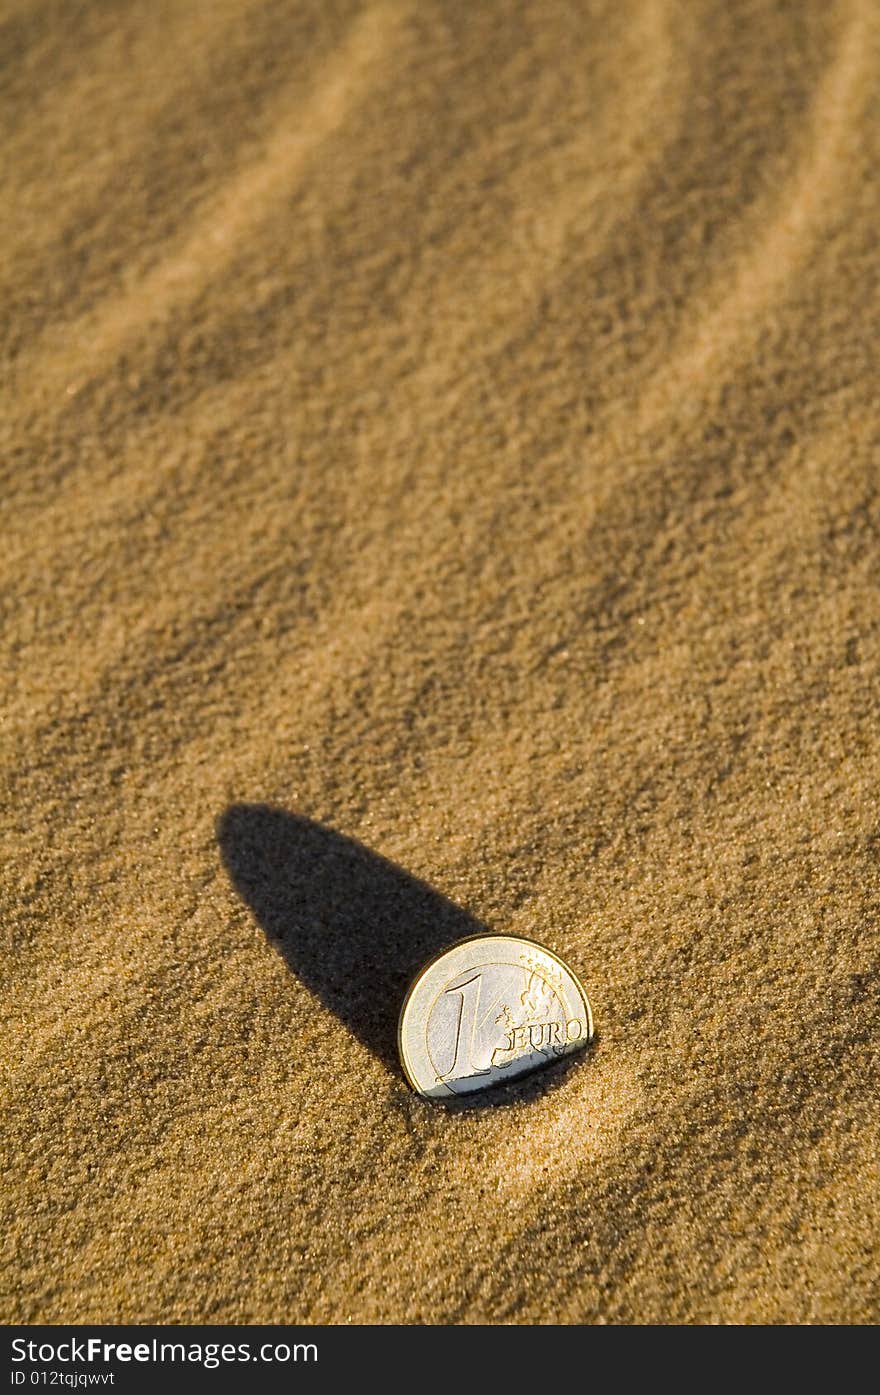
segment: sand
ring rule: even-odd
[[[8,0],[2,5],[3,233],[3,818],[4,1318],[30,1322],[863,1323],[878,1313],[877,961],[880,894],[880,404],[880,12],[872,0],[593,0],[538,4],[301,0]],[[590,1055],[469,1108],[420,1101],[403,1082],[393,1041],[407,978],[437,947],[486,927],[542,940],[576,967],[592,997],[598,1036]]]

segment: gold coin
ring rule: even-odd
[[[542,1067],[589,1044],[593,1034],[592,1011],[585,991],[572,969],[553,952],[529,939],[505,935],[480,935],[459,941],[427,964],[412,983],[402,1006],[398,1031],[398,1046],[404,1071],[413,1088],[426,1097],[448,1097],[482,1090]]]

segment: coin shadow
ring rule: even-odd
[[[222,859],[235,889],[249,907],[264,934],[299,981],[395,1075],[402,1076],[397,1049],[397,1020],[406,989],[427,960],[465,936],[491,933],[486,925],[423,881],[353,839],[305,817],[264,804],[234,804],[218,819],[217,836]],[[446,1108],[458,1111],[525,1103],[560,1084],[578,1053],[535,1073],[487,1091],[441,1101]]]
[[[279,808],[258,804],[237,804],[228,808],[218,821],[217,834],[221,855],[234,887],[297,979],[388,1067],[398,1073],[397,1020],[404,993],[423,963],[459,938],[489,932],[481,922],[434,889],[360,843],[314,821]]]

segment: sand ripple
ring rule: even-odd
[[[0,258],[4,354],[3,741],[4,1106],[11,1183],[4,1188],[5,1317],[41,1321],[876,1321],[877,1241],[862,1200],[876,1186],[877,788],[880,492],[876,387],[880,22],[871,0],[497,4],[235,0],[195,5],[8,3],[0,23],[6,228]],[[410,1094],[380,1042],[396,1010],[396,976],[447,919],[545,938],[584,974],[600,1031],[593,1056],[543,1088],[526,1084],[490,1111],[429,1108]],[[247,849],[256,884],[230,874],[229,811],[257,806],[275,844]]]

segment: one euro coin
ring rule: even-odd
[[[408,990],[401,1012],[397,1037],[403,1070],[414,1089],[424,1096],[446,1098],[487,1089],[546,1066],[588,1045],[593,1035],[593,1015],[587,995],[575,972],[554,952],[529,939],[499,934],[469,937],[451,946],[422,969]]]

